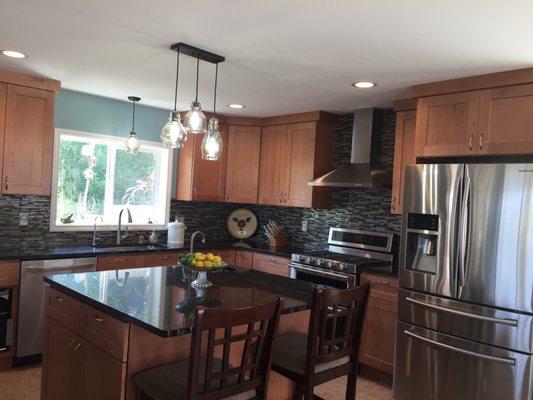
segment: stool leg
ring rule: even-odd
[[[355,400],[356,396],[356,388],[357,374],[356,370],[353,370],[348,376],[346,392],[346,400]]]
[[[304,400],[313,400],[314,396],[314,389],[312,385],[307,385],[304,389]]]
[[[295,383],[294,386],[293,395],[292,399],[295,400],[301,400],[302,394],[302,387],[298,384]]]

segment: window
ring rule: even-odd
[[[171,152],[160,143],[142,141],[140,153],[130,155],[124,151],[124,138],[77,132],[57,129],[55,138],[51,220],[51,230],[85,230],[92,229],[94,222],[112,229],[117,226],[119,211],[127,207],[131,210],[133,222],[129,227],[138,229],[155,228],[161,229],[166,227],[169,212],[171,176]],[[128,221],[127,216],[123,214],[124,222]]]

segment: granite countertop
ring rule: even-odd
[[[191,270],[176,265],[175,267],[159,267],[45,276],[44,280],[52,287],[123,321],[133,323],[163,337],[169,337],[187,334],[191,332],[194,309],[197,304],[213,307],[229,308],[246,307],[261,304],[277,296],[284,298],[283,314],[310,309],[312,298],[312,294],[317,285],[311,283],[256,271],[230,267],[226,269],[208,273],[208,278],[214,285],[204,290],[193,289],[190,284],[193,278]]]

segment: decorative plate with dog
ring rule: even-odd
[[[240,208],[231,212],[227,220],[227,228],[229,232],[234,238],[241,239],[246,239],[252,236],[256,232],[258,224],[257,218],[255,214],[250,210],[245,208]]]

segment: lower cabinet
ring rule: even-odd
[[[251,269],[253,268],[253,253],[248,251],[241,251],[237,250],[235,253],[235,265],[242,268]]]
[[[105,256],[98,257],[97,266],[97,271],[106,270],[127,269],[144,267],[144,255],[125,254],[121,255],[117,255]]]
[[[359,362],[363,364],[392,375],[394,367],[395,331],[396,326],[398,298],[397,297],[398,283],[397,279],[393,278],[367,274],[363,273],[361,276],[361,284],[369,282],[371,288],[364,322],[359,355]]]
[[[253,269],[256,270],[272,274],[288,277],[290,276],[288,264],[289,265],[290,260],[287,258],[274,256],[267,254],[257,253],[253,253]]]

